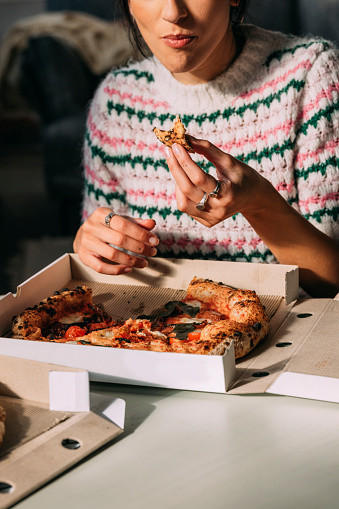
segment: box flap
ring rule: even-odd
[[[334,402],[339,402],[339,300],[313,299],[312,300],[299,302],[295,307],[294,312],[299,320],[297,324],[300,334],[304,339],[295,353],[289,360],[283,370],[269,388],[267,392],[308,398]],[[303,324],[308,320],[312,321],[312,327],[307,327]]]
[[[338,341],[339,319],[339,301],[328,299],[303,299],[292,305],[286,318],[276,332],[270,333],[267,339],[249,361],[240,362],[237,366],[237,379],[230,392],[235,394],[265,392],[304,397],[329,401],[334,401],[333,390],[327,390],[330,385],[335,386],[339,377],[339,345]],[[320,379],[317,384],[315,378],[309,378],[306,386],[306,378],[286,376],[286,373],[294,373],[305,376],[326,377],[326,385],[323,381],[320,389]],[[339,403],[339,391],[336,399]],[[292,380],[295,385],[293,389],[291,384]]]
[[[2,491],[0,505],[1,509],[9,507],[34,491],[77,463],[106,443],[120,434],[122,430],[116,426],[92,412],[76,414],[55,426],[49,430],[12,451],[0,461],[0,481],[4,482],[9,486],[7,494]]]
[[[0,482],[4,484],[1,493],[0,508],[7,508],[66,470],[91,453],[122,433],[124,424],[125,404],[123,400],[97,396],[89,398],[89,387],[88,374],[85,370],[57,366],[31,360],[0,356],[1,383],[0,388],[0,403],[6,411],[6,431],[0,451]],[[49,377],[52,373],[52,393],[55,381],[60,383],[60,378],[70,383],[72,396],[70,401],[64,398],[59,402],[60,410],[54,411],[49,408]],[[91,401],[91,411],[74,411],[74,399],[77,406],[80,391],[80,400],[84,395],[84,385],[88,388],[84,398]],[[65,409],[65,402],[72,405]]]
[[[1,374],[0,385],[0,395],[23,399],[29,401],[33,401],[49,405],[50,398],[49,387],[49,374],[51,371],[84,372],[82,368],[73,368],[56,365],[43,362],[37,362],[34,360],[21,359],[14,356],[10,356],[0,355],[0,370]]]

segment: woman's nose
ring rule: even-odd
[[[161,17],[166,21],[173,23],[178,23],[182,19],[186,18],[188,13],[184,0],[164,0],[164,4]]]

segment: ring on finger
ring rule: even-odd
[[[209,194],[210,197],[217,197],[218,193],[220,189],[220,182],[218,179],[216,182],[216,186],[214,190],[211,192]]]
[[[116,213],[114,213],[113,211],[111,212],[106,216],[104,222],[105,220],[105,226],[110,227],[110,222],[112,218],[112,217],[116,215]]]
[[[196,205],[196,209],[200,211],[204,210],[209,196],[205,191],[204,194],[204,195],[201,201],[197,204]]]

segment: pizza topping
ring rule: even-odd
[[[84,322],[84,317],[82,313],[74,313],[76,314],[69,315],[62,317],[61,317],[59,321],[64,324],[68,324],[69,325],[74,324],[80,322]]]
[[[180,340],[185,340],[188,338],[188,334],[196,330],[194,323],[178,323],[180,324],[175,324],[174,327],[173,332],[175,333],[175,337]]]
[[[86,335],[86,331],[82,328],[76,325],[74,325],[70,327],[66,330],[65,337],[67,339],[79,337]]]
[[[195,317],[201,308],[197,307],[194,307],[185,303],[181,301],[170,301],[165,304],[164,308],[155,315],[141,315],[136,318],[139,319],[146,319],[150,321],[153,321],[159,318],[164,317],[168,317],[181,312],[187,314],[191,317]]]
[[[200,340],[201,334],[201,330],[194,330],[196,331],[189,332],[188,335],[188,340],[191,341],[196,341]]]

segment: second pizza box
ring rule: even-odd
[[[298,393],[292,395],[331,400],[329,386],[334,387],[339,378],[339,370],[329,360],[334,355],[329,350],[335,346],[335,316],[339,316],[339,301],[328,299],[316,299],[298,300],[298,268],[293,266],[207,261],[167,259],[153,259],[145,270],[134,270],[131,274],[120,276],[101,275],[84,266],[75,254],[66,254],[18,287],[16,295],[9,293],[0,302],[0,342],[1,353],[11,356],[53,362],[61,365],[86,369],[90,374],[90,380],[180,389],[236,394],[272,391],[290,394],[296,388]],[[11,324],[11,317],[64,287],[73,288],[81,283],[93,287],[94,303],[100,306],[117,319],[134,318],[141,314],[150,314],[168,301],[182,298],[189,283],[194,276],[216,280],[235,287],[255,290],[265,305],[270,318],[270,331],[268,337],[243,359],[235,362],[232,346],[224,356],[204,356],[189,354],[135,351],[93,346],[35,342],[5,338]],[[325,322],[330,329],[326,340],[321,348],[314,349],[314,342],[319,341],[319,332],[316,327],[319,320]],[[323,379],[323,390],[315,391],[312,387],[312,377],[316,377],[316,383]],[[288,379],[291,372],[300,379],[296,382]],[[321,351],[321,361],[317,359]]]
[[[10,507],[68,469],[123,432],[125,412],[125,402],[119,398],[113,399],[90,393],[88,372],[80,369],[69,368],[46,363],[0,355],[0,405],[6,411],[5,432],[0,449],[0,509]]]

